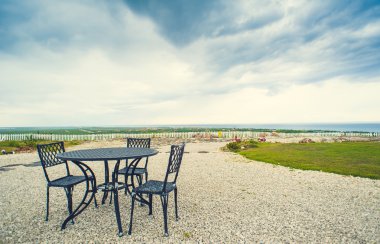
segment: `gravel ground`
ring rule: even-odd
[[[247,160],[238,155],[219,150],[226,142],[200,142],[187,144],[178,183],[179,191],[179,211],[180,219],[177,223],[174,217],[173,194],[169,201],[169,237],[163,237],[163,220],[161,204],[158,197],[154,197],[153,217],[148,217],[148,207],[135,207],[134,228],[131,236],[118,237],[113,205],[104,204],[97,209],[92,205],[76,218],[76,223],[61,232],[60,225],[67,215],[64,189],[50,189],[50,221],[44,222],[45,208],[46,184],[41,167],[39,166],[37,152],[31,153],[0,156],[0,192],[1,196],[0,209],[0,242],[97,242],[127,242],[131,241],[148,243],[171,242],[208,242],[225,243],[266,242],[371,243],[380,243],[380,181],[313,171],[304,171]],[[149,167],[150,179],[163,179],[167,164],[169,147],[167,142],[153,140],[153,146],[161,152],[150,159]],[[129,221],[130,199],[121,193],[120,200],[122,224],[126,234]],[[122,141],[103,141],[83,144],[67,150],[87,148],[123,146]],[[100,182],[103,178],[103,164],[98,162],[89,162]],[[79,201],[83,188],[77,187],[74,192],[74,205]],[[97,193],[98,202],[102,197]],[[51,173],[58,175],[58,170]]]

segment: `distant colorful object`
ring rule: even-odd
[[[266,142],[266,138],[264,137],[262,137],[257,140],[260,142]]]
[[[222,138],[222,132],[220,131],[218,131],[218,138]]]
[[[8,154],[15,154],[15,152],[14,151],[8,152],[5,151],[7,150],[1,150],[1,154],[5,155]]]

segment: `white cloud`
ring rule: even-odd
[[[177,47],[160,35],[154,22],[147,18],[136,15],[120,2],[100,2],[96,5],[85,1],[66,1],[52,4],[48,1],[35,1],[27,6],[35,11],[30,21],[17,24],[12,29],[19,39],[9,52],[0,50],[0,126],[116,125],[216,123],[256,123],[380,121],[380,114],[376,112],[380,99],[376,91],[380,90],[379,73],[369,75],[360,71],[360,64],[349,55],[339,55],[344,51],[343,44],[351,50],[365,45],[366,39],[378,36],[378,20],[352,29],[343,28],[330,30],[321,25],[314,28],[322,34],[307,42],[297,35],[304,30],[299,21],[316,9],[329,8],[324,5],[309,5],[304,12],[300,10],[302,2],[281,3],[275,14],[282,18],[275,18],[262,26],[252,29],[240,27],[254,20],[266,21],[271,15],[273,6],[252,12],[250,2],[244,2],[231,13],[239,12],[243,15],[233,18],[241,30],[224,35],[211,35],[202,37],[185,47]],[[373,56],[359,59],[364,66],[375,62]]]
[[[179,111],[175,107],[176,113],[171,116],[169,111],[161,117],[153,121],[155,123],[167,123],[168,117],[174,124],[199,123],[229,123],[233,124],[244,123],[282,123],[296,123],[339,122],[378,121],[378,113],[373,113],[377,108],[379,103],[378,94],[380,87],[380,83],[370,83],[365,85],[349,83],[338,79],[321,84],[293,85],[272,96],[267,96],[267,90],[263,89],[247,88],[228,94],[200,97],[195,101],[183,101],[180,105],[188,105],[186,110]],[[366,104],[365,108],[362,104]]]

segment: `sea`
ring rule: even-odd
[[[275,129],[296,130],[317,130],[328,131],[351,132],[380,132],[380,123],[319,123],[301,124],[291,123],[287,124],[285,123],[283,124],[215,124],[183,125],[168,125],[163,127],[172,127],[176,128],[181,127],[187,127],[192,128],[190,127],[203,128],[219,128],[244,129],[248,128],[259,129],[270,129],[277,130]]]
[[[115,125],[99,126],[101,125],[93,126],[66,126],[60,127],[56,126],[52,127],[47,126],[41,127],[0,127],[0,132],[12,130],[13,131],[23,131],[28,130],[35,131],[45,129],[68,129],[79,128],[83,129],[96,127],[97,128],[207,128],[243,129],[253,129],[280,130],[278,129],[287,130],[299,130],[314,131],[318,130],[323,131],[351,132],[373,132],[380,133],[380,123],[306,123],[302,124],[292,123],[270,123],[266,124],[262,123],[263,124],[177,124],[169,125],[171,124],[163,125]]]

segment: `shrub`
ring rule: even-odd
[[[237,152],[237,151],[249,149],[258,147],[258,142],[254,140],[248,140],[250,141],[233,142],[227,144],[227,149],[230,151]]]
[[[246,141],[245,141],[241,144],[243,144],[242,147],[243,145],[246,149],[250,148],[254,148],[258,147],[258,142],[254,140],[250,139],[252,140]]]
[[[241,148],[240,143],[236,142],[232,142],[227,144],[227,148],[231,151],[237,152],[235,151],[237,151]]]

